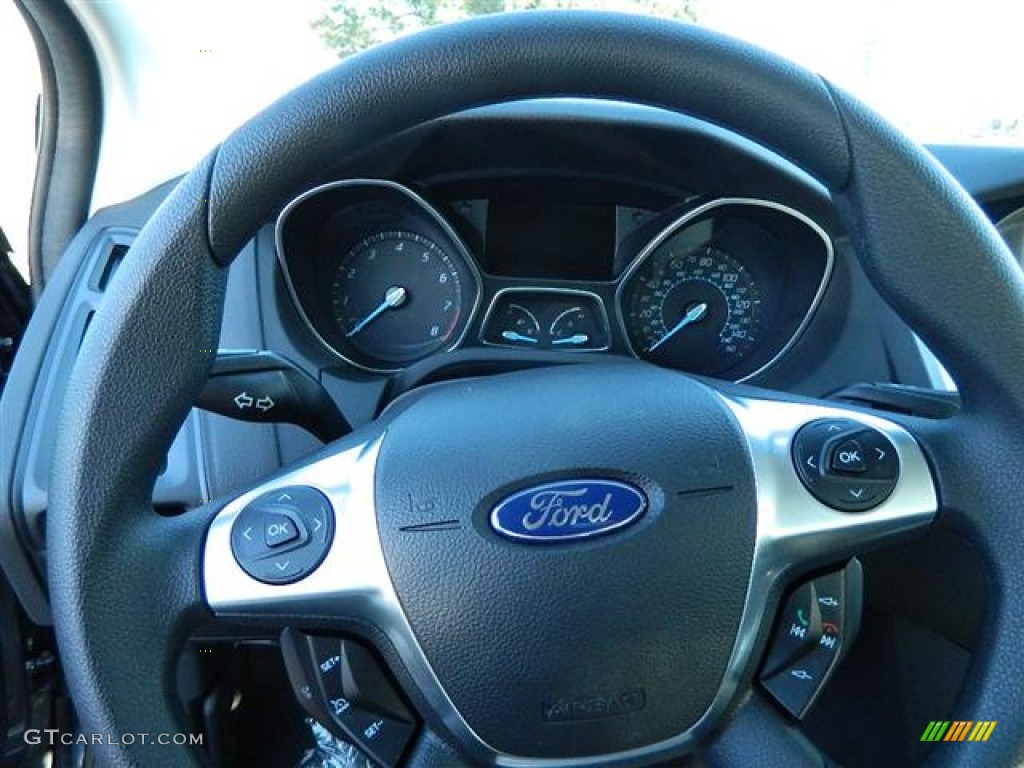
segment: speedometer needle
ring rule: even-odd
[[[656,342],[648,348],[647,352],[653,352],[684,328],[703,319],[707,315],[708,307],[707,303],[701,302],[690,308],[682,319],[670,330]]]
[[[363,330],[371,323],[387,310],[397,308],[404,304],[408,296],[408,292],[404,287],[398,286],[393,286],[388,288],[381,303],[365,317],[361,320],[346,334],[346,338],[352,338]]]

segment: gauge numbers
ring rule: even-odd
[[[713,374],[732,367],[752,351],[758,342],[762,324],[761,299],[757,285],[744,265],[728,253],[709,244],[688,251],[673,249],[670,239],[653,252],[631,277],[625,289],[624,311],[628,336],[636,355],[661,364],[701,373]]]
[[[349,347],[356,351],[364,363],[375,368],[397,368],[419,359],[450,344],[460,318],[464,301],[462,276],[453,259],[433,241],[421,235],[406,231],[388,231],[375,234],[356,243],[340,261],[336,270],[331,293],[332,312]]]

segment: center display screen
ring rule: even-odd
[[[615,242],[616,211],[614,206],[569,205],[537,201],[497,199],[489,202],[487,218],[485,268],[491,274],[501,276],[605,281],[612,279]]]

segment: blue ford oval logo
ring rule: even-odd
[[[490,521],[492,528],[503,536],[519,541],[534,543],[555,542],[593,537],[609,533],[629,525],[641,517],[647,508],[647,499],[642,492],[630,485],[617,481],[593,479],[581,479],[545,484],[520,491],[501,501],[492,511]]]

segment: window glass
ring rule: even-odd
[[[118,202],[189,169],[227,133],[283,93],[347,55],[429,26],[487,13],[541,8],[592,9],[645,13],[694,23],[738,37],[790,58],[859,96],[915,139],[927,143],[1024,144],[1024,91],[1017,83],[1024,4],[1002,0],[974,0],[971,4],[923,3],[918,0],[536,0],[106,0],[68,0],[82,18],[102,17],[107,40],[96,40],[105,76],[105,140],[94,206]]]

